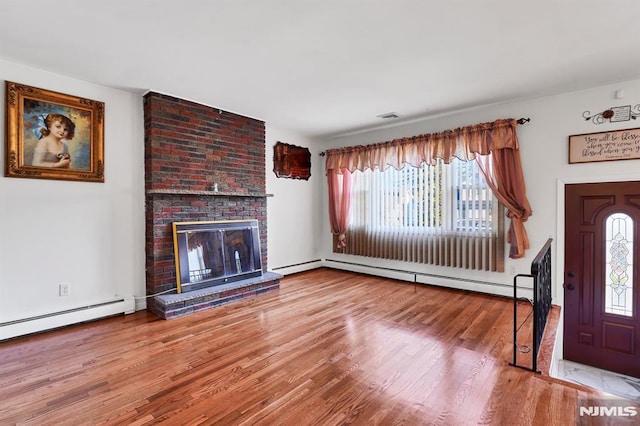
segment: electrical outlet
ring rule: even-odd
[[[61,283],[59,286],[59,296],[69,296],[70,294],[70,284],[68,283]]]
[[[515,275],[516,269],[515,271],[515,266],[511,265],[509,268],[509,271],[510,275]]]

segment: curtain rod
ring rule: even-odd
[[[521,118],[517,120],[516,120],[518,124],[522,125],[531,121],[531,119],[529,118]],[[323,157],[326,155],[324,151],[318,154],[319,156]]]

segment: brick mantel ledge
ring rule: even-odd
[[[273,197],[273,194],[263,193],[235,193],[229,192],[211,191],[189,190],[161,189],[152,189],[146,191],[146,194],[179,195],[193,195],[216,196],[239,197],[243,197],[264,198]]]

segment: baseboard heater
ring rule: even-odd
[[[349,262],[327,259],[323,261],[323,266],[331,268],[344,270],[410,282],[470,291],[508,297],[512,297],[513,286],[509,284],[505,284],[439,275],[435,274],[420,273],[416,272],[368,265],[353,262]],[[523,286],[519,288],[527,295],[533,289]]]
[[[0,341],[12,338],[84,322],[120,314],[129,314],[135,312],[135,300],[133,296],[123,298],[96,304],[89,305],[57,312],[1,323],[0,324]]]
[[[313,260],[284,266],[271,268],[273,271],[281,274],[286,275],[297,273],[319,268],[323,266],[321,259]]]

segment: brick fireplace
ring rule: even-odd
[[[265,122],[150,91],[144,98],[145,141],[146,263],[146,287],[148,296],[176,288],[171,222],[257,219],[259,224],[263,277],[253,282],[242,282],[176,295],[157,296],[149,299],[148,309],[163,318],[172,318],[278,288],[280,275],[267,272],[267,234],[265,156]]]

